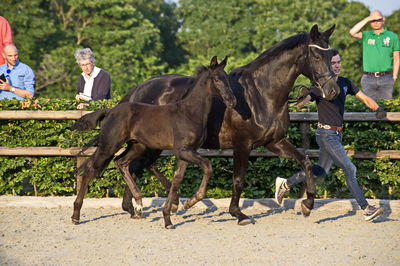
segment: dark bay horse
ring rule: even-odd
[[[206,186],[212,173],[212,168],[209,161],[201,157],[197,150],[205,140],[207,121],[211,108],[213,97],[220,97],[229,108],[233,108],[236,104],[236,100],[229,83],[228,76],[224,69],[227,62],[227,57],[219,64],[214,56],[208,68],[202,67],[192,81],[186,96],[182,99],[166,105],[152,105],[143,103],[131,102],[122,103],[110,109],[102,124],[98,141],[98,146],[95,152],[78,170],[82,172],[83,180],[74,205],[74,211],[72,217],[72,221],[77,224],[80,219],[80,211],[89,180],[99,175],[113,158],[117,151],[127,142],[127,146],[123,153],[115,158],[115,164],[123,176],[137,203],[135,211],[141,217],[142,203],[142,197],[139,189],[129,171],[129,164],[147,149],[172,150],[178,159],[177,168],[163,212],[166,228],[173,228],[170,216],[173,200],[178,198],[177,193],[188,163],[197,164],[203,171],[203,178],[196,194],[189,202],[192,206],[206,195]],[[158,88],[163,91],[164,86]]]
[[[239,204],[240,196],[243,190],[245,173],[248,163],[250,151],[257,147],[262,146],[282,157],[294,160],[300,164],[306,174],[307,190],[307,198],[302,203],[302,211],[304,216],[308,216],[313,208],[314,198],[316,192],[311,169],[312,164],[308,157],[298,151],[285,137],[289,125],[288,97],[297,77],[302,74],[306,76],[320,92],[323,97],[329,100],[337,96],[339,89],[334,79],[335,75],[330,66],[331,54],[329,50],[329,39],[334,30],[334,26],[324,32],[319,32],[317,25],[313,25],[309,33],[301,33],[288,38],[269,48],[248,64],[233,70],[229,74],[229,81],[237,100],[237,106],[233,109],[227,109],[222,101],[214,99],[207,126],[207,138],[201,147],[211,149],[233,149],[234,162],[233,193],[229,210],[230,214],[238,219],[238,224],[243,225],[249,224],[252,220],[240,211]],[[131,89],[120,102],[143,102],[161,105],[176,101],[185,95],[193,78],[176,75],[166,75],[151,79]],[[143,169],[153,164],[161,152],[160,150],[146,150],[141,157],[133,161],[131,165],[133,172],[138,176],[142,173]],[[108,111],[104,108],[81,118],[87,124],[88,128],[94,128],[97,122],[101,120],[106,116]],[[126,188],[122,205],[123,209],[134,215],[131,192]],[[161,87],[166,89],[163,92],[156,89]]]

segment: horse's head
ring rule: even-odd
[[[312,82],[314,86],[318,89],[322,97],[328,100],[332,100],[340,93],[340,89],[336,82],[336,74],[332,71],[331,67],[331,63],[332,53],[329,47],[329,36],[334,32],[335,24],[331,28],[324,32],[318,32],[318,26],[314,25],[310,32],[310,39],[307,47],[306,48],[307,50],[305,62],[305,66],[303,70],[303,74],[309,78]]]
[[[227,57],[222,61],[218,64],[217,58],[215,55],[211,60],[210,65],[208,68],[210,75],[212,85],[217,93],[223,100],[225,104],[228,108],[234,108],[236,105],[236,99],[230,86],[228,74],[225,72],[224,68],[227,63]]]

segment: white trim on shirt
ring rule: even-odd
[[[94,68],[88,79],[84,73],[82,73],[83,79],[84,77],[85,83],[83,93],[83,95],[90,98],[91,101],[92,97],[91,99],[93,85],[94,81],[94,78],[97,77],[97,76],[101,70],[102,69],[95,66],[94,67]]]

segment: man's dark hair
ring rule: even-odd
[[[333,48],[331,49],[332,57],[338,55],[339,55],[339,53],[337,49],[335,48]]]

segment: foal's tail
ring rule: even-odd
[[[78,119],[75,123],[71,125],[71,129],[79,131],[83,131],[95,129],[98,123],[102,121],[107,115],[109,113],[111,109],[110,108],[108,109],[101,109],[85,115]]]
[[[79,157],[88,149],[93,146],[98,146],[100,134],[98,134],[82,147],[82,148],[75,156],[75,157]]]

